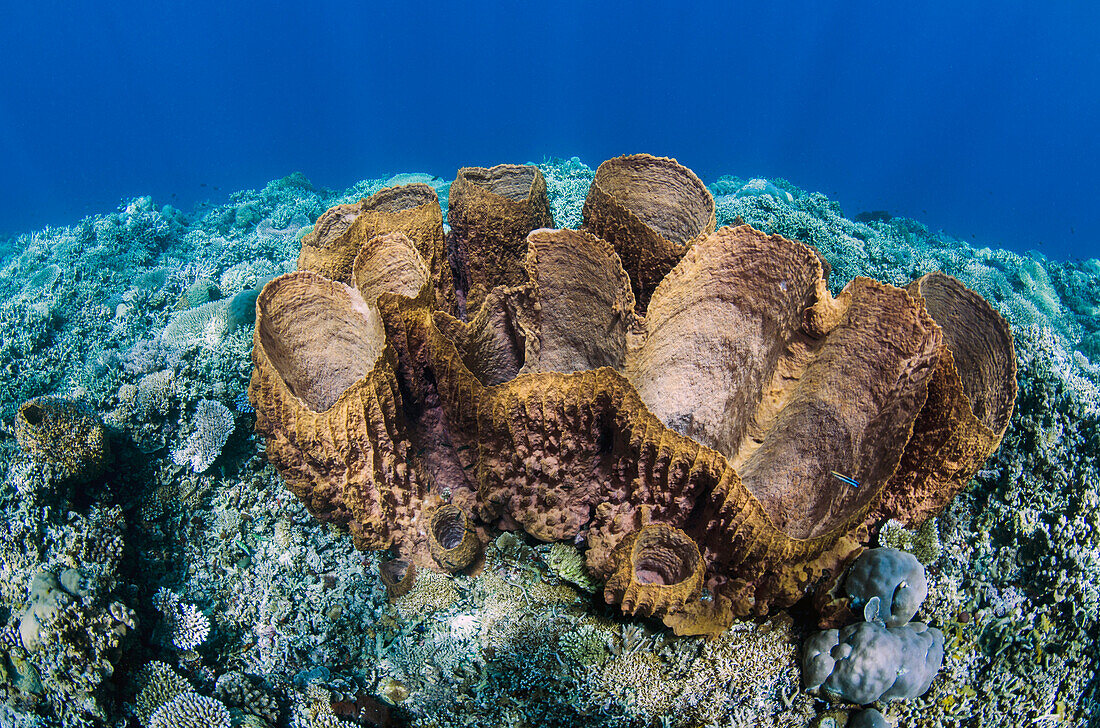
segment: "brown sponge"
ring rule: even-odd
[[[431,186],[421,183],[385,188],[355,205],[338,205],[325,212],[311,231],[304,236],[297,269],[312,271],[335,281],[350,283],[353,263],[363,246],[372,238],[383,233],[401,232],[412,240],[430,274],[437,298],[435,303],[441,310],[454,311],[454,288],[451,269],[446,259],[442,214],[437,194]]]
[[[615,570],[605,587],[605,595],[610,603],[620,603],[624,612],[647,615],[674,613],[683,609],[686,604],[699,598],[703,584],[704,564],[696,543],[680,529],[663,524],[652,524],[635,531],[618,546],[615,552]]]
[[[715,208],[712,194],[693,172],[672,159],[641,154],[618,157],[604,162],[598,167],[583,208],[584,227],[613,245],[630,277],[640,313],[644,313],[654,289],[685,253],[694,237],[714,231],[716,224]]]
[[[920,298],[943,333],[935,372],[929,386],[928,397],[920,412],[906,447],[902,466],[874,509],[872,520],[877,524],[891,518],[915,526],[943,509],[968,482],[998,446],[1009,423],[1017,394],[1016,367],[1012,336],[1006,321],[980,296],[955,279],[937,271],[926,275],[910,284],[909,291]]]
[[[478,310],[489,291],[498,286],[514,286],[525,282],[524,263],[527,233],[538,228],[551,227],[553,223],[544,177],[538,168],[530,165],[498,165],[491,168],[467,167],[459,169],[449,194],[448,220],[451,225],[459,272],[459,285],[465,292],[465,309],[471,317]]]
[[[250,394],[270,459],[314,515],[348,526],[359,548],[390,549],[407,570],[385,577],[399,590],[415,568],[459,570],[475,562],[483,545],[497,529],[521,529],[539,540],[584,543],[589,573],[608,583],[604,595],[630,612],[659,616],[679,634],[714,634],[739,617],[786,608],[842,567],[883,517],[917,520],[942,509],[998,444],[1014,407],[1015,367],[1008,328],[983,299],[941,273],[923,277],[907,290],[858,277],[833,297],[820,256],[807,245],[743,225],[705,232],[714,209],[672,160],[629,160],[620,198],[642,202],[639,190],[672,190],[683,211],[666,200],[649,212],[650,230],[702,230],[671,259],[667,242],[640,235],[635,258],[671,263],[652,286],[645,316],[637,310],[635,277],[612,244],[588,231],[534,229],[517,246],[482,234],[507,217],[487,203],[494,180],[529,197],[541,178],[513,167],[469,173],[456,208],[468,213],[463,246],[489,286],[468,323],[441,309],[436,277],[417,243],[404,232],[377,234],[358,243],[345,284],[304,270],[272,280],[258,298]],[[472,254],[474,239],[497,241]],[[339,227],[337,212],[317,230]],[[509,261],[522,250],[520,274]]]

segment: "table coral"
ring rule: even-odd
[[[346,281],[329,279],[323,270],[300,270],[268,282],[258,299],[250,395],[271,461],[315,516],[348,527],[359,548],[393,549],[401,560],[423,569],[461,568],[441,557],[431,520],[443,507],[464,514],[466,526],[439,531],[454,547],[470,533],[483,545],[494,529],[522,529],[541,540],[587,542],[587,565],[595,578],[607,581],[616,570],[618,547],[648,527],[661,527],[693,546],[634,561],[636,584],[686,577],[684,596],[647,607],[680,633],[715,633],[739,615],[762,614],[794,603],[811,583],[836,570],[880,520],[905,512],[921,519],[938,511],[965,484],[1000,440],[1016,395],[1009,328],[982,299],[945,275],[927,276],[906,290],[858,277],[834,297],[826,285],[827,267],[812,247],[745,226],[713,230],[713,202],[674,161],[640,156],[623,182],[592,185],[585,216],[588,231],[599,230],[609,188],[617,192],[620,218],[645,223],[634,233],[613,224],[615,246],[589,232],[537,229],[506,246],[525,250],[524,275],[490,282],[480,306],[464,321],[440,306],[440,280],[418,243],[399,230],[360,239]],[[469,217],[453,279],[461,284],[467,263],[501,248],[502,223],[489,208]],[[609,582],[604,596],[632,611],[644,602],[624,598],[629,576]],[[669,264],[624,267],[617,250],[645,261],[654,249]],[[691,240],[655,242],[654,232],[674,230]],[[648,200],[661,202],[647,213],[633,209]]]

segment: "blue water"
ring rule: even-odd
[[[848,215],[876,209],[912,217],[981,245],[1038,250],[1052,258],[1100,256],[1100,52],[1100,5],[1077,2],[895,3],[798,1],[782,3],[524,2],[478,3],[232,3],[191,0],[186,2],[4,3],[0,17],[0,235],[74,221],[87,214],[113,209],[125,197],[142,194],[183,208],[301,170],[317,185],[336,187],[398,171],[427,171],[450,178],[458,166],[577,156],[593,167],[605,158],[638,150],[676,157],[708,182],[721,175],[780,177],[838,200]]]

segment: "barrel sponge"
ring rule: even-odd
[[[605,596],[609,602],[621,604],[624,611],[634,614],[652,615],[681,611],[687,602],[698,599],[702,588],[704,572],[704,564],[696,543],[682,530],[663,524],[646,525],[632,534],[619,545],[615,553],[615,571],[606,586]]]
[[[467,514],[460,508],[452,504],[446,504],[434,510],[429,523],[429,546],[433,557],[438,564],[446,570],[452,572],[458,571],[468,566],[477,557],[481,550],[479,540]]]
[[[876,622],[860,622],[838,630],[827,630],[814,634],[805,642],[802,662],[804,687],[808,690],[819,690],[837,699],[863,705],[880,700],[914,699],[926,692],[941,666],[943,657],[943,635],[939,630],[920,623],[887,629]]]
[[[881,619],[887,627],[896,627],[908,623],[914,616],[927,595],[928,585],[924,566],[912,554],[893,548],[882,547],[865,550],[851,566],[845,581],[845,588],[853,607],[858,610],[878,599],[876,613],[864,615],[870,620]]]
[[[467,167],[459,169],[448,196],[448,218],[453,234],[459,284],[465,292],[466,308],[469,313],[477,312],[487,294],[496,286],[515,286],[525,281],[524,261],[527,248],[526,235],[535,229],[552,227],[553,223],[544,175],[537,167],[530,165],[498,165],[491,168]]]
[[[892,518],[913,527],[941,511],[960,491],[990,454],[996,450],[1010,422],[1017,394],[1016,365],[1011,331],[1006,321],[982,297],[952,277],[936,271],[919,278],[907,287],[910,294],[918,298],[943,333],[936,370],[929,384],[927,400],[913,427],[905,457],[885,495],[872,511],[871,519],[878,524]]]
[[[411,590],[416,580],[416,568],[414,564],[398,559],[393,559],[380,562],[379,567],[380,579],[386,588],[388,595],[392,599],[402,596]]]
[[[15,418],[16,439],[22,450],[35,458],[51,465],[60,479],[68,483],[87,482],[99,477],[104,471],[109,453],[109,441],[105,427],[91,407],[81,402],[54,396],[44,396],[29,400],[22,404]]]
[[[820,255],[807,245],[743,225],[713,230],[713,203],[691,174],[671,161],[648,158],[610,165],[584,231],[536,229],[514,240],[541,215],[544,185],[530,169],[467,169],[450,193],[459,292],[485,287],[482,303],[459,320],[444,306],[429,251],[405,232],[374,226],[339,281],[318,270],[300,270],[267,283],[257,301],[250,394],[269,459],[316,517],[347,527],[359,548],[383,550],[422,573],[455,568],[498,530],[519,530],[546,542],[586,543],[586,570],[624,610],[658,616],[679,634],[717,634],[739,617],[766,614],[791,605],[849,560],[868,538],[877,508],[887,503],[933,511],[968,480],[997,439],[977,438],[963,415],[991,403],[999,419],[1013,404],[1005,391],[983,394],[999,384],[1011,355],[1010,339],[996,334],[996,321],[968,311],[985,303],[963,292],[936,309],[956,341],[945,349],[944,330],[925,305],[935,284],[907,290],[859,277],[833,296]],[[339,209],[317,223],[320,236],[350,231],[349,210]],[[962,383],[942,397],[929,394],[934,377],[952,372]],[[962,320],[989,324],[972,347]],[[967,448],[960,468],[941,468],[955,446]],[[659,190],[660,205],[643,209],[649,190]],[[917,421],[926,422],[920,441],[909,447]],[[430,526],[433,513],[462,517]],[[626,252],[649,264],[634,271]],[[644,312],[638,297],[652,284]]]
[[[441,309],[451,311],[454,306],[454,289],[451,270],[446,258],[442,213],[437,194],[433,188],[423,182],[385,188],[353,205],[338,205],[323,213],[312,230],[302,238],[302,248],[298,261],[298,269],[312,271],[332,280],[347,283],[351,277],[354,260],[374,236],[387,233],[402,233],[412,241],[430,271],[437,298],[436,303]]]
[[[673,159],[643,154],[631,154],[605,161],[597,169],[583,208],[584,225],[590,231],[613,244],[629,275],[639,303],[639,311],[644,311],[656,286],[684,255],[695,237],[715,231],[716,224],[715,206],[712,194],[694,173]]]

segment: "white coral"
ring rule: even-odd
[[[181,602],[178,595],[162,587],[153,598],[154,606],[164,614],[166,625],[170,633],[173,645],[181,650],[191,650],[202,644],[210,633],[210,619],[194,605]]]
[[[227,330],[228,300],[216,300],[175,314],[164,329],[162,339],[169,348],[184,349],[200,345],[206,348],[213,348],[221,342]]]
[[[189,604],[180,604],[177,609],[173,621],[173,631],[172,640],[174,645],[181,650],[190,650],[202,644],[208,635],[210,630],[209,619],[196,606]]]
[[[189,464],[195,473],[205,472],[219,455],[234,428],[235,424],[232,412],[224,405],[219,402],[208,400],[200,400],[197,406],[195,418],[196,430],[182,447],[172,451],[172,461],[178,465]]]
[[[191,692],[185,692],[159,707],[150,719],[149,728],[230,728],[230,715],[224,704],[218,700]]]

